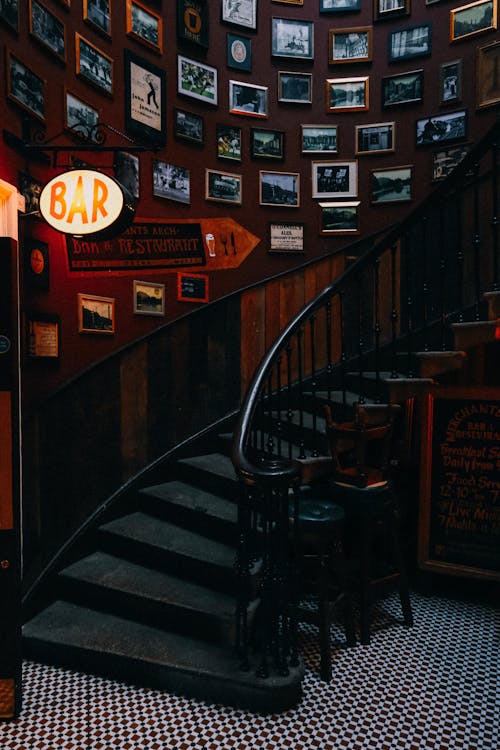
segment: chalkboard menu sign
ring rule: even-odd
[[[178,273],[177,292],[177,299],[180,301],[203,302],[208,302],[209,298],[208,293],[208,276],[200,274],[190,274]]]
[[[425,420],[421,470],[421,496],[419,530],[419,565],[425,569],[477,578],[482,577],[500,580],[500,389],[476,388],[454,388],[430,396]]]

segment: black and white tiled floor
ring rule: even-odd
[[[371,645],[334,650],[335,675],[328,686],[317,677],[319,657],[314,627],[302,626],[301,647],[306,666],[303,700],[296,708],[280,715],[260,716],[225,707],[210,705],[149,689],[132,688],[121,683],[30,662],[24,664],[24,697],[22,714],[18,720],[0,725],[0,749],[7,750],[246,750],[252,748],[267,750],[472,750],[500,750],[500,613],[481,604],[452,601],[435,596],[413,595],[415,626],[409,630],[394,621],[399,617],[398,600],[391,596],[381,604]]]

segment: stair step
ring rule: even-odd
[[[412,358],[415,363],[415,368],[420,378],[432,378],[436,376],[445,374],[462,368],[466,358],[466,352],[453,350],[451,351],[428,351],[416,352]],[[407,358],[407,354],[400,354],[401,359]]]
[[[302,666],[292,669],[287,676],[274,676],[264,679],[256,677],[253,670],[244,672],[238,669],[238,663],[233,651],[177,634],[167,633],[157,628],[62,601],[56,601],[26,624],[23,629],[25,656],[77,670],[160,689],[215,703],[219,703],[265,713],[283,711],[297,704],[301,696]]]
[[[380,372],[378,382],[376,373],[371,371],[363,373],[362,380],[363,394],[365,397],[376,398],[378,389],[380,391],[378,395],[385,402],[399,402],[405,400],[408,395],[409,389],[413,393],[418,390],[425,390],[434,384],[434,379],[426,377],[416,377],[410,378],[403,374],[399,373],[393,374],[387,371]],[[358,387],[360,380],[359,373],[354,372],[346,373],[346,380],[352,386]],[[358,402],[360,397],[358,394]]]
[[[455,346],[459,349],[464,349],[496,341],[500,331],[500,323],[496,320],[485,320],[483,321],[461,323],[453,323],[451,326],[453,333]]]
[[[65,598],[78,604],[87,605],[166,629],[174,630],[219,643],[233,643],[235,638],[235,600],[231,597],[185,580],[101,551],[97,551],[63,569],[59,574],[59,587]]]
[[[500,317],[500,291],[494,291],[490,292],[487,292],[483,295],[487,303],[488,307],[488,316],[489,320],[498,320]]]
[[[177,461],[175,465],[176,473],[179,478],[194,484],[209,492],[220,494],[234,502],[238,500],[240,489],[231,459],[222,453],[210,453],[184,458]]]

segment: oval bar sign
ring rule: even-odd
[[[45,185],[40,195],[39,204],[40,212],[47,223],[59,232],[76,236],[89,235],[101,237],[120,233],[132,220],[135,212],[132,199],[127,190],[114,179],[96,170],[84,169],[76,169],[61,174],[55,177]]]

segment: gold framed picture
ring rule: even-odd
[[[476,49],[476,105],[478,109],[482,109],[500,103],[500,79],[498,72],[500,69],[500,41],[496,41]]]

